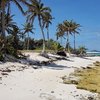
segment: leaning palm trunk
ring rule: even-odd
[[[39,17],[38,20],[39,18],[39,23],[42,34],[43,38],[43,48],[42,53],[45,53],[45,37],[42,25],[41,26],[41,21]]]

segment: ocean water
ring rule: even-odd
[[[92,56],[100,56],[100,52],[87,52],[87,55]]]

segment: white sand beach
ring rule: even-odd
[[[79,99],[81,96],[85,96],[84,97],[88,95],[94,94],[88,91],[84,90],[77,89],[75,85],[71,85],[63,84],[62,81],[61,77],[65,75],[68,75],[76,69],[78,68],[85,67],[91,64],[96,61],[100,61],[100,57],[89,57],[85,58],[73,57],[69,57],[68,60],[60,60],[56,61],[51,64],[47,66],[42,66],[38,69],[35,69],[32,67],[36,65],[30,65],[30,66],[26,64],[21,64],[17,62],[11,63],[13,62],[0,63],[0,100],[81,100]],[[38,53],[26,53],[26,55],[30,55],[29,59],[37,61],[48,61],[48,59],[38,55]],[[2,70],[6,68],[7,68],[13,71],[6,73],[9,75],[3,75],[1,70]],[[54,56],[52,55],[48,54],[50,55],[48,56]]]

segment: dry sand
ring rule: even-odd
[[[78,99],[82,96],[86,97],[85,96],[94,94],[88,91],[78,89],[77,90],[75,85],[71,85],[63,84],[62,81],[61,77],[65,75],[69,75],[72,72],[77,68],[85,67],[91,64],[96,61],[100,61],[100,57],[91,57],[85,58],[73,57],[69,57],[68,60],[60,60],[56,61],[52,64],[47,66],[42,66],[42,68],[36,69],[31,68],[34,66],[29,66],[25,64],[6,62],[8,63],[1,63],[0,65],[0,69],[9,67],[9,69],[14,70],[16,70],[9,73],[7,74],[9,75],[2,75],[2,73],[0,70],[0,100],[80,100]],[[40,56],[39,57],[38,53],[26,53],[28,56],[28,54],[30,55],[29,59],[33,60],[44,61],[48,61],[48,59]],[[48,56],[54,56],[52,55],[48,54],[50,55]],[[25,68],[22,68],[23,67]]]

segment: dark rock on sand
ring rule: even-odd
[[[58,51],[57,53],[58,55],[66,57],[67,56],[65,52],[63,51]]]
[[[94,98],[90,96],[89,98],[88,96],[88,100],[94,100]]]
[[[51,93],[54,93],[54,91],[51,91]]]

